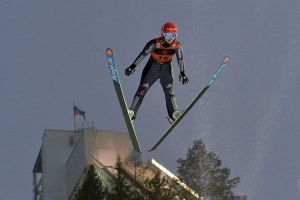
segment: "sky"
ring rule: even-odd
[[[190,80],[189,84],[182,86],[178,80],[178,65],[173,62],[175,90],[178,105],[182,110],[198,91],[205,85],[220,63],[225,55],[231,56],[232,60],[220,76],[201,99],[159,147],[152,154],[147,152],[168,126],[167,115],[163,93],[158,83],[154,84],[145,98],[135,123],[137,133],[146,158],[153,158],[176,174],[177,158],[184,158],[188,149],[196,139],[203,139],[209,151],[215,152],[222,160],[223,166],[231,169],[231,178],[238,176],[242,179],[235,191],[239,195],[247,195],[249,199],[300,200],[300,155],[300,89],[300,67],[300,0],[283,1],[279,0],[238,0],[216,1],[193,0],[187,1],[174,0],[158,1],[133,0],[49,1],[17,0],[13,1],[1,0],[0,5],[0,99],[1,110],[0,121],[0,199],[11,200],[32,200],[32,169],[40,148],[44,129],[54,129],[73,130],[73,112],[72,108],[74,100],[86,113],[87,119],[94,122],[96,129],[126,132],[126,128],[109,73],[104,52],[108,46],[114,50],[115,59],[128,103],[130,103],[139,83],[142,70],[148,58],[143,61],[134,75],[128,78],[122,71],[131,64],[147,42],[160,35],[160,28],[167,21],[175,22],[179,28],[179,39],[183,46],[186,72]]]

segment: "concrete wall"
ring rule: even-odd
[[[66,166],[65,164],[67,175],[67,188],[68,190],[67,193],[69,197],[72,193],[78,182],[84,173],[85,167],[86,167],[88,163],[88,159],[85,146],[85,139],[84,134],[80,133],[79,133],[77,140],[73,147],[72,154],[71,152],[70,156],[66,162]]]
[[[43,181],[43,199],[48,200],[66,200],[67,196],[66,189],[67,191],[66,176],[65,163],[69,156],[72,150],[72,146],[70,144],[70,136],[72,136],[73,132],[69,131],[49,130],[45,130],[43,138],[42,153],[42,168],[44,180]]]
[[[87,148],[86,152],[93,156],[99,161],[106,166],[114,166],[116,162],[117,156],[119,155],[124,159],[129,156],[130,152],[130,142],[128,134],[112,132],[108,131],[94,130],[90,130],[85,132],[86,141],[87,143],[86,148]]]

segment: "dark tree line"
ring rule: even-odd
[[[98,177],[96,173],[95,168],[93,165],[90,165],[88,170],[87,175],[81,187],[75,196],[75,200],[104,200],[107,194],[108,193],[106,188],[103,188],[101,180]]]
[[[75,200],[157,200],[169,200],[184,199],[188,200],[197,198],[174,182],[169,180],[158,171],[151,177],[146,178],[142,184],[144,187],[139,188],[130,181],[128,179],[128,174],[124,169],[120,157],[118,157],[116,165],[117,176],[113,183],[113,187],[109,190],[103,186],[101,181],[97,175],[93,165],[90,166],[86,177],[81,187],[75,196]],[[191,148],[189,148],[185,158],[178,159],[178,169],[179,179],[185,183],[203,198],[210,200],[247,200],[247,196],[239,196],[234,194],[233,190],[240,182],[239,177],[230,178],[230,169],[222,167],[222,161],[212,152],[208,152],[202,140],[196,140]]]

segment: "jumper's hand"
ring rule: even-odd
[[[127,68],[125,69],[125,73],[127,76],[131,75],[135,72],[136,68],[136,66],[137,65],[133,64],[131,65]]]
[[[183,85],[188,83],[189,82],[189,78],[186,76],[184,71],[182,72],[180,72],[179,76],[179,80]]]

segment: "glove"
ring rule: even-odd
[[[189,81],[188,77],[186,76],[184,71],[182,72],[180,72],[179,76],[179,80],[183,85],[188,83]]]
[[[125,74],[128,76],[134,73],[136,69],[136,64],[132,64],[127,68],[125,70]]]

